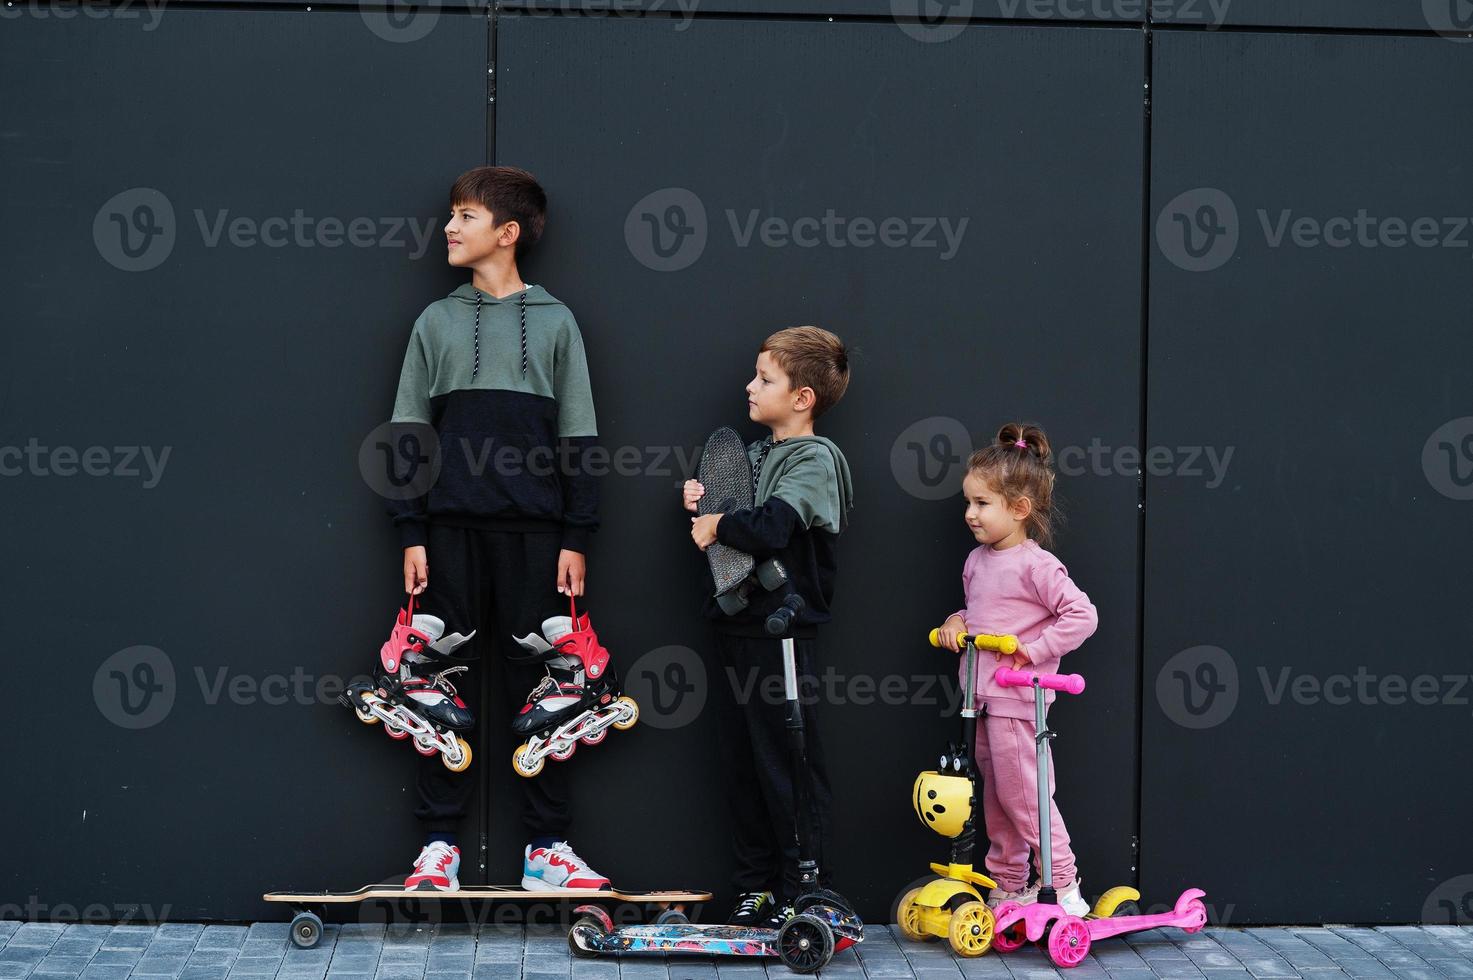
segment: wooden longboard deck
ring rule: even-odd
[[[464,886],[455,891],[405,889],[401,884],[391,882],[366,885],[354,891],[274,892],[263,894],[264,901],[315,904],[356,903],[371,899],[472,900],[545,900],[609,899],[627,902],[703,902],[711,900],[711,893],[692,891],[633,891],[585,889],[568,889],[552,891],[533,891],[511,886]]]

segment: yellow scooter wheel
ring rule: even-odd
[[[949,940],[951,947],[956,954],[963,957],[979,957],[991,948],[994,932],[994,915],[983,902],[971,901],[962,904],[952,914],[949,925]]]
[[[921,910],[916,901],[922,890],[918,887],[905,893],[901,899],[897,910],[898,928],[905,939],[916,942],[929,940],[931,936],[923,930],[921,923]]]

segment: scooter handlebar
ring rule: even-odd
[[[1074,695],[1080,694],[1086,687],[1084,678],[1079,674],[1039,674],[1029,671],[1021,671],[999,666],[994,676],[995,681],[1002,687],[1031,686],[1036,678],[1041,687]]]
[[[960,644],[964,645],[970,642],[978,649],[1010,655],[1016,652],[1018,645],[1017,637],[1010,635],[974,634],[959,634],[958,639]],[[934,647],[940,648],[940,628],[932,630],[929,635],[929,642]]]

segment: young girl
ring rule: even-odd
[[[958,635],[964,633],[1013,634],[1020,640],[1016,655],[997,659],[1006,665],[1042,673],[1059,672],[1061,657],[1075,649],[1097,629],[1097,613],[1087,596],[1070,579],[1063,564],[1043,546],[1050,545],[1055,475],[1047,437],[1037,426],[1009,422],[998,433],[995,444],[972,454],[963,483],[966,523],[978,543],[965,562],[962,576],[966,605],[940,627],[940,641],[948,649],[959,652]],[[1028,885],[1030,848],[1037,859],[1040,839],[1033,695],[1032,687],[1002,688],[993,679],[996,664],[978,662],[976,692],[986,709],[978,724],[976,758],[983,787],[983,809],[990,846],[985,864],[998,886],[988,894],[989,907],[1011,899],[1026,904],[1037,900],[1039,884]],[[1090,909],[1082,897],[1069,836],[1057,807],[1051,805],[1052,875],[1059,902],[1069,913],[1083,916]],[[1048,792],[1054,792],[1054,768],[1050,759]],[[1047,704],[1054,692],[1045,691]]]

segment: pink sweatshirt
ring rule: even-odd
[[[999,552],[986,545],[975,548],[966,559],[962,576],[966,606],[955,614],[964,618],[970,633],[1013,634],[1023,643],[1035,670],[1041,673],[1059,672],[1062,656],[1076,649],[1095,631],[1098,622],[1096,608],[1070,578],[1063,563],[1031,539]],[[979,650],[976,669],[978,676],[976,690],[991,715],[1028,720],[1034,719],[1032,687],[1002,688],[992,679],[999,662],[995,654]],[[1054,692],[1046,691],[1046,704],[1053,702]],[[1001,664],[1012,667],[1013,657],[1006,657]],[[964,656],[959,669],[959,677],[965,668]]]

